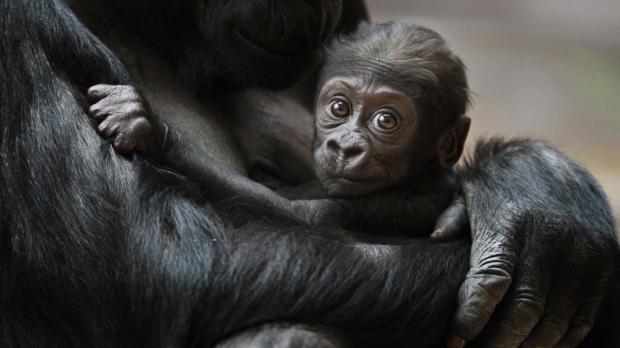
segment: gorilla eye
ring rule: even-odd
[[[347,117],[350,116],[351,111],[350,108],[349,104],[345,101],[341,99],[334,99],[330,104],[330,113],[334,116],[341,118]]]
[[[396,117],[396,116],[386,112],[382,112],[378,114],[375,117],[372,122],[375,127],[381,130],[391,130],[398,126],[398,121]]]

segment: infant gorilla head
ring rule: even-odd
[[[322,70],[316,106],[314,157],[317,175],[327,192],[333,196],[349,197],[363,195],[390,188],[396,188],[405,185],[410,189],[441,177],[460,159],[471,121],[465,114],[470,99],[464,64],[448,47],[445,41],[438,33],[423,27],[402,23],[364,24],[352,36],[337,39],[328,50],[326,63]]]

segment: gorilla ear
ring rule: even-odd
[[[464,145],[470,128],[471,120],[468,116],[463,115],[458,118],[454,125],[453,125],[443,132],[438,143],[438,157],[440,165],[444,168],[448,168],[454,165],[458,161],[462,154],[464,149]]]

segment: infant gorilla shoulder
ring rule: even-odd
[[[123,155],[135,152],[158,160],[193,179],[214,198],[227,199],[234,197],[266,213],[280,216],[304,223],[321,223],[332,220],[351,228],[381,230],[387,226],[398,226],[385,233],[411,234],[411,230],[429,232],[438,219],[442,228],[461,228],[466,220],[462,206],[457,204],[440,217],[458,190],[458,184],[452,167],[461,156],[471,120],[465,114],[470,99],[464,65],[437,32],[419,26],[401,23],[363,24],[353,35],[335,39],[326,52],[326,60],[320,74],[315,112],[314,163],[317,177],[325,191],[325,199],[289,201],[264,186],[233,173],[152,115],[144,99],[132,87],[98,85],[89,89],[88,96],[94,104],[90,110],[93,117],[100,122],[99,131],[104,136],[114,138],[114,148]]]

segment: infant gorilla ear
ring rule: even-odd
[[[89,109],[89,113],[93,119],[99,123],[97,130],[101,135],[107,138],[113,138],[114,149],[120,154],[129,155],[135,152],[155,157],[161,150],[165,141],[166,125],[155,120],[146,102],[134,86],[115,85],[102,85],[91,86],[87,93],[87,98],[94,103]]]
[[[462,155],[464,150],[464,146],[471,124],[471,120],[468,116],[462,115],[450,126],[443,132],[439,139],[437,152],[438,154],[439,164],[444,168],[449,168],[456,164]]]

